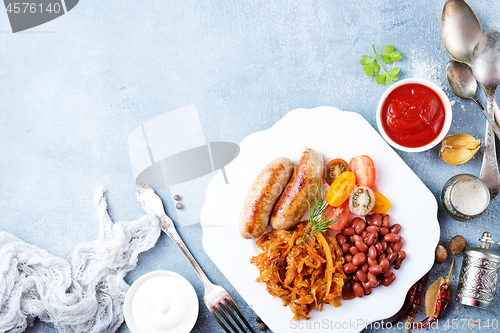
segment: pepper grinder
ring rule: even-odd
[[[491,243],[500,244],[499,242],[492,241],[491,233],[484,231],[480,240],[480,247],[468,247],[464,252],[464,256],[456,293],[456,301],[462,304],[476,307],[487,310],[491,310],[496,290],[500,267],[500,254],[490,248]]]

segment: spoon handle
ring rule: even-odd
[[[488,121],[486,127],[484,151],[483,160],[480,174],[480,178],[487,186],[490,192],[490,199],[492,200],[500,191],[500,173],[498,167],[495,144],[495,138],[493,134],[493,131]],[[498,108],[494,100],[495,92],[495,88],[485,88],[485,92],[487,99],[487,106],[490,117],[494,114],[494,107]]]
[[[493,117],[483,106],[476,97],[475,99],[474,97],[474,101],[478,106],[487,120],[491,128],[499,139],[500,141],[500,128],[495,121]],[[498,105],[497,107],[496,102],[494,102],[494,112],[500,112],[500,110],[498,110]]]

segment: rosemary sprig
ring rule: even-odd
[[[310,201],[308,201],[309,221],[302,237],[298,243],[299,244],[308,239],[315,236],[320,233],[326,230],[331,224],[335,223],[339,219],[333,219],[327,220],[325,215],[323,217],[323,212],[327,205],[325,199],[325,195],[326,194],[322,193],[320,185],[315,181],[316,188],[316,192],[313,187],[311,194],[313,198],[314,204],[312,207]],[[310,230],[308,235],[309,228]]]

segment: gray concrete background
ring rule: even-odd
[[[457,99],[449,90],[443,74],[448,57],[441,43],[439,22],[444,1],[320,1],[192,1],[110,0],[100,2],[83,0],[69,13],[36,28],[13,34],[5,11],[0,10],[0,228],[69,261],[75,245],[93,240],[97,234],[97,217],[92,204],[93,192],[98,185],[106,186],[111,218],[116,221],[135,220],[144,213],[134,195],[135,186],[128,154],[127,137],[137,126],[163,113],[192,104],[196,105],[207,142],[224,141],[238,143],[249,134],[269,128],[290,110],[326,105],[360,113],[375,127],[375,113],[378,100],[387,87],[376,84],[374,78],[367,78],[359,62],[361,56],[372,52],[372,42],[380,52],[387,43],[393,45],[405,58],[396,64],[401,68],[400,79],[414,77],[425,78],[441,86],[454,103],[450,133],[467,133],[483,139],[485,120],[473,102]],[[141,255],[137,269],[127,275],[126,280],[131,283],[144,273],[158,269],[167,269],[183,274],[194,286],[200,299],[200,316],[193,332],[223,332],[202,303],[203,288],[199,280],[170,240],[163,234],[155,248]],[[450,166],[440,159],[436,148],[422,153],[397,152],[437,197],[447,179],[458,173],[479,174],[483,149],[466,165]],[[470,244],[477,245],[481,232],[487,230],[500,240],[498,197],[481,218],[471,223],[457,222],[446,216],[440,205],[441,244],[447,245],[451,237],[462,233]],[[212,281],[226,287],[256,328],[255,316],[203,251],[201,226],[197,224],[179,228],[179,232]],[[470,332],[467,325],[456,330],[444,326],[446,320],[469,319],[484,322],[500,317],[498,294],[492,312],[461,306],[451,301],[436,331]],[[499,29],[500,6],[485,0],[469,0],[469,4],[479,17],[484,30]],[[173,220],[178,223],[169,190],[159,191]],[[434,267],[429,282],[447,273],[451,259]],[[452,301],[462,259],[455,255],[456,265],[452,278]],[[53,332],[52,326],[38,322],[28,332]],[[484,93],[477,94],[485,104]],[[128,332],[125,323],[119,331]],[[324,131],[335,130],[325,125]]]

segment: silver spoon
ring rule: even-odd
[[[482,33],[482,29],[480,23],[475,14],[465,1],[461,0],[448,0],[443,7],[441,22],[441,36],[446,51],[453,59],[470,64],[473,51],[475,45]]]
[[[448,0],[445,4],[443,8],[441,23],[441,34],[443,43],[446,50],[450,57],[456,60],[471,64],[472,55],[476,43],[482,35],[482,29],[479,21],[477,17],[470,7],[462,0]],[[500,186],[500,174],[498,168],[495,144],[495,140],[492,129],[487,121],[486,127],[483,160],[480,175],[480,179],[486,184],[490,191],[491,201],[498,194]],[[493,99],[493,105],[494,113],[488,108],[490,115],[500,115],[495,101]],[[495,118],[500,119],[500,117]]]
[[[466,99],[472,99],[478,106],[487,120],[492,129],[500,140],[500,127],[495,122],[493,118],[483,106],[476,97],[477,83],[471,69],[465,64],[451,59],[446,66],[446,73],[448,82],[451,89],[457,96]]]
[[[490,115],[494,115],[494,110],[495,92],[496,88],[500,83],[500,35],[499,31],[489,30],[481,35],[474,48],[471,60],[471,67],[475,77],[482,85],[487,98],[487,108]],[[486,161],[486,145],[485,148],[485,155],[483,161],[483,165],[480,178],[484,181],[490,190],[491,198],[494,198],[500,191],[500,176],[497,162],[496,155],[492,154],[495,158]],[[486,141],[492,141],[493,151],[494,154],[494,138],[490,129],[487,133]],[[487,124],[487,129],[491,128]]]

